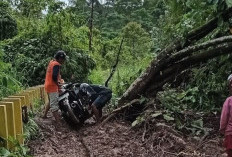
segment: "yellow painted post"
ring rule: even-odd
[[[32,89],[28,89],[24,91],[27,92],[28,92],[32,93],[31,106],[31,107],[32,112],[34,108],[34,104],[37,97],[36,90]]]
[[[26,103],[26,97],[24,96],[20,96],[14,95],[12,96],[8,96],[8,98],[19,98],[21,101],[21,106],[27,106]]]
[[[40,96],[40,89],[41,88],[37,87],[36,86],[37,95],[38,99],[42,98]]]
[[[35,100],[37,96],[36,91],[35,89],[27,89],[26,91],[34,93],[33,94],[33,100]]]
[[[41,85],[41,90],[43,94],[43,100],[45,107],[49,102],[49,100],[48,95],[45,89],[44,85]]]
[[[45,91],[45,87],[44,89],[44,100],[45,106],[49,101],[49,100],[47,92]]]
[[[41,97],[41,90],[39,86],[35,86],[34,89],[36,92],[37,97],[36,95],[37,100],[41,101],[42,100]]]
[[[0,105],[4,105],[6,106],[7,118],[8,130],[9,136],[12,136],[10,137],[16,138],[15,122],[15,118],[14,107],[14,103],[12,102],[6,102],[0,101]]]
[[[16,94],[12,96],[24,96],[25,98],[25,104],[29,109],[30,105],[30,94],[28,93],[19,93],[21,94]]]
[[[40,99],[44,102],[45,93],[44,90],[44,85],[38,85],[40,86],[36,86],[40,89]]]
[[[26,100],[25,96],[17,96],[13,95],[15,96],[10,96],[7,98],[19,98],[21,100],[22,112],[23,122],[26,123],[28,122],[28,112],[27,112],[29,107],[26,105]]]
[[[35,100],[36,96],[36,91],[33,89],[28,89],[24,91],[27,92],[31,92],[33,96],[33,100]]]
[[[40,87],[36,86],[37,94],[38,95],[38,99],[41,99]]]
[[[41,87],[42,98],[44,99],[45,98],[45,94],[46,94],[44,86]]]
[[[32,87],[28,89],[26,90],[29,91],[27,90],[32,91],[34,92],[34,97],[35,99],[39,99],[39,89],[34,87]]]
[[[36,90],[33,88],[31,87],[25,90],[26,91],[32,91],[33,92],[33,96],[35,100],[37,95],[36,93]]]
[[[4,105],[0,105],[0,125],[1,123],[0,132],[0,136],[3,140],[4,141],[0,142],[0,146],[4,147],[2,146],[4,146],[8,148],[8,143],[7,138],[8,140],[8,132],[7,121],[7,117],[6,106]]]
[[[29,106],[32,110],[33,108],[34,94],[34,92],[30,90],[25,90],[20,93],[21,94],[27,94],[29,97]]]
[[[7,118],[8,134],[8,136],[14,138],[12,139],[16,139],[16,135],[15,122],[14,106],[14,103],[12,102],[6,102],[0,101],[0,105],[2,105],[6,106]],[[12,148],[14,144],[9,142],[8,143],[10,149]]]
[[[15,121],[16,137],[21,144],[23,144],[23,127],[22,116],[22,112],[21,99],[19,98],[3,98],[2,101],[7,102],[13,102],[14,104]]]

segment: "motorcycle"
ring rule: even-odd
[[[75,124],[83,124],[85,120],[86,120],[91,117],[91,112],[92,111],[88,110],[89,101],[88,98],[81,96],[80,92],[79,94],[79,90],[80,84],[78,83],[70,83],[66,84],[63,84],[61,87],[59,97],[58,99],[59,103],[59,109],[61,110],[61,114],[68,123]]]

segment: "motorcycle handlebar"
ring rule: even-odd
[[[81,83],[60,83],[61,88],[67,89],[73,86],[76,87],[80,87]]]

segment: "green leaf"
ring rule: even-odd
[[[137,117],[135,121],[132,123],[132,127],[136,126],[136,125],[140,124],[144,121],[145,121],[144,117],[140,116],[138,117]]]
[[[201,134],[201,130],[198,130],[196,133],[196,135],[200,135]]]
[[[144,97],[143,96],[140,100],[140,104],[144,103],[147,99]]]
[[[199,120],[193,121],[194,122],[190,125],[193,127],[201,129],[203,128],[203,120],[201,119],[197,119]]]
[[[175,119],[167,114],[164,114],[163,116],[166,121],[173,121]]]
[[[175,124],[176,122],[176,126],[178,129],[182,129],[184,126],[181,122],[179,118],[176,118]]]
[[[159,116],[162,115],[162,112],[158,112],[153,114],[150,116],[154,118]]]
[[[183,92],[177,95],[177,99],[180,100],[186,96],[186,92]]]
[[[7,87],[7,81],[8,83],[7,79],[8,81],[7,77],[3,77],[2,80],[3,85],[6,87]]]
[[[218,21],[217,23],[219,27],[222,27],[224,22],[222,17],[220,17],[219,16]]]
[[[2,147],[0,147],[0,156],[5,157],[9,156],[11,154],[6,148]]]
[[[232,5],[232,0],[226,0],[226,3],[228,7],[231,7]]]
[[[135,120],[132,124],[132,127],[136,126],[139,122],[137,121],[139,120]]]
[[[23,155],[26,155],[27,153],[27,149],[24,147],[22,147],[22,151]]]

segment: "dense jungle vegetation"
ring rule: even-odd
[[[64,50],[70,58],[68,60],[62,68],[62,76],[66,82],[88,82],[98,84],[104,84],[110,73],[118,55],[121,41],[122,43],[122,48],[119,55],[119,62],[113,77],[109,83],[109,87],[113,89],[116,104],[116,98],[121,96],[130,85],[160,52],[164,48],[176,39],[181,38],[189,32],[204,24],[232,5],[230,0],[155,0],[108,0],[102,1],[94,0],[90,1],[82,0],[70,0],[65,2],[56,0],[0,0],[0,66],[0,97],[4,97],[17,91],[22,88],[39,84],[43,84],[44,80],[46,67],[49,61],[57,50]],[[215,58],[196,68],[190,68],[191,73],[181,85],[177,88],[172,88],[167,84],[165,87],[165,91],[158,94],[160,102],[171,110],[179,111],[187,108],[196,109],[200,111],[218,111],[221,107],[222,103],[228,95],[227,84],[227,77],[231,72],[231,54]],[[230,34],[230,28],[232,21],[226,22],[219,20],[218,27],[210,34],[198,42],[200,43],[212,39]],[[90,36],[92,40],[89,42]]]

